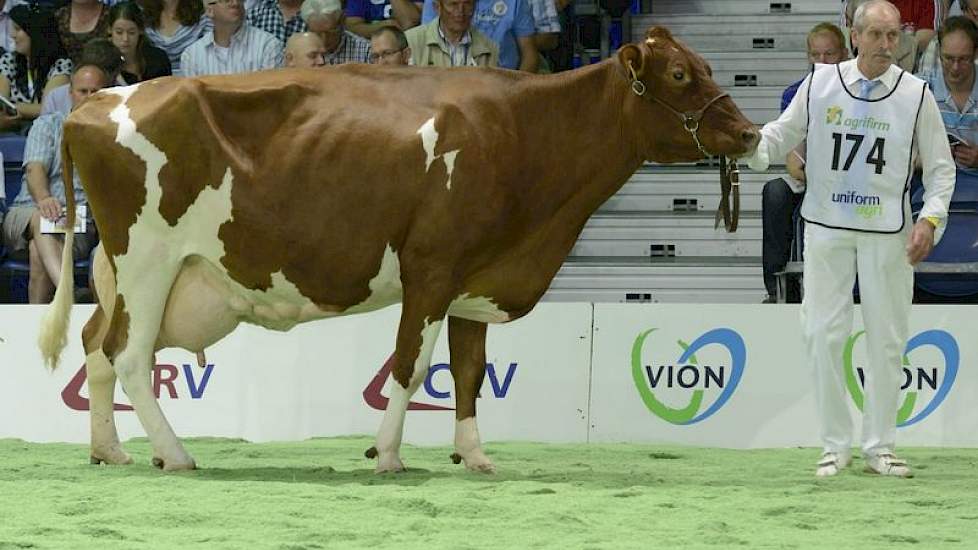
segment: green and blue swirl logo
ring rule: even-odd
[[[896,419],[897,427],[906,427],[921,422],[936,410],[948,396],[955,382],[960,362],[960,352],[957,342],[951,334],[942,330],[928,330],[918,334],[909,340],[903,354],[902,367],[904,378],[900,388],[906,391]],[[860,331],[849,337],[843,351],[843,362],[847,388],[857,408],[863,411],[864,395],[862,384],[864,376],[861,368],[854,367],[853,350],[859,338],[863,336],[866,331]],[[943,376],[936,366],[925,367],[912,366],[909,357],[914,350],[928,346],[935,348],[940,352],[943,359]],[[919,407],[920,396],[925,387],[929,387],[933,392],[928,402]]]
[[[658,329],[653,328],[640,333],[633,343],[631,354],[631,368],[634,382],[641,398],[651,412],[665,421],[678,425],[691,425],[707,419],[725,405],[735,391],[742,377],[746,361],[746,346],[741,336],[730,328],[719,328],[708,331],[689,343],[678,339],[679,356],[674,365],[645,365],[642,359],[643,351],[652,333]],[[662,387],[678,388],[691,391],[689,404],[678,408],[671,407],[656,397],[655,390]],[[718,346],[729,354],[729,363],[714,365],[701,364],[695,353],[709,346]],[[704,407],[705,390],[713,386],[722,389],[711,405]]]

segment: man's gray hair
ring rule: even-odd
[[[303,20],[308,21],[310,18],[320,16],[327,16],[334,13],[343,11],[343,6],[340,0],[304,0],[300,10],[300,14]]]
[[[887,0],[850,0],[850,3],[855,3],[859,5],[855,9],[852,19],[852,28],[860,32],[865,29],[865,18],[868,11],[879,6],[890,10],[900,19],[900,14],[899,9]]]

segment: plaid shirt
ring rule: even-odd
[[[50,193],[64,205],[66,201],[61,158],[61,145],[63,133],[63,125],[66,115],[62,113],[53,113],[36,118],[31,128],[26,141],[22,164],[25,169],[22,181],[22,186],[19,193],[13,202],[12,206],[36,206],[35,201],[29,190],[26,166],[31,163],[39,163],[47,173]],[[74,191],[76,203],[82,205],[87,203],[87,198],[81,184],[79,170],[75,170],[73,174]]]
[[[308,27],[298,11],[287,23],[278,5],[277,0],[261,0],[247,15],[247,23],[273,35],[284,45],[293,33],[308,31]]]
[[[334,52],[326,54],[325,59],[327,65],[335,65],[349,63],[368,63],[370,52],[370,41],[348,31],[343,28],[341,40],[339,44]]]

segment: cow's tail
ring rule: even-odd
[[[65,183],[66,213],[66,229],[62,259],[61,274],[54,297],[43,318],[38,339],[38,344],[45,364],[53,370],[57,368],[61,353],[66,345],[74,294],[73,252],[74,228],[76,215],[73,179],[73,165],[68,146],[68,140],[66,135],[62,141],[63,174]]]

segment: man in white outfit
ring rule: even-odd
[[[805,293],[800,312],[806,350],[815,375],[816,399],[824,450],[815,475],[834,476],[851,463],[853,425],[848,407],[843,362],[843,347],[852,330],[853,288],[857,272],[868,348],[862,435],[862,451],[868,472],[904,477],[912,475],[909,466],[894,454],[903,351],[907,341],[913,286],[913,265],[924,259],[942,234],[955,181],[955,169],[937,102],[923,81],[893,65],[893,55],[900,33],[900,12],[886,0],[871,0],[857,9],[851,36],[859,57],[837,65],[817,65],[781,117],[762,128],[762,140],[748,162],[751,169],[765,170],[771,159],[781,159],[807,136],[808,160],[805,177],[810,184],[800,212],[806,221],[804,277]],[[923,166],[924,205],[916,224],[912,221],[907,193],[915,159]]]

